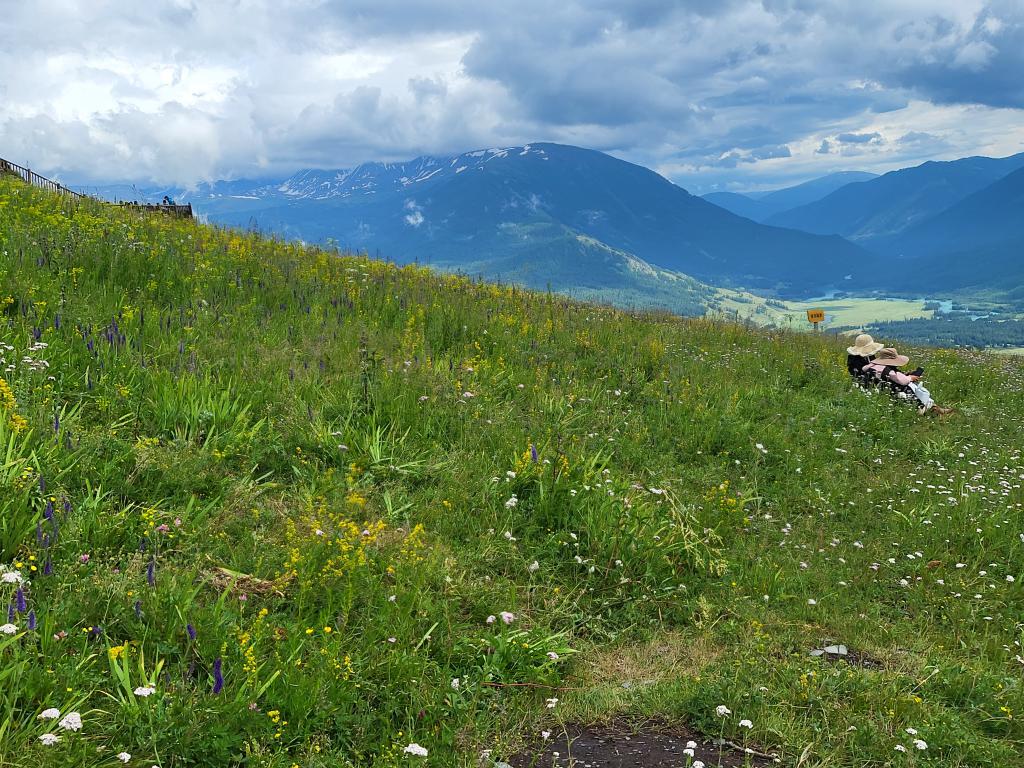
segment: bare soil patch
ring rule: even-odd
[[[685,768],[700,759],[708,768],[720,766],[728,768],[776,766],[778,759],[753,747],[754,753],[747,755],[739,745],[728,743],[718,747],[715,739],[683,725],[654,721],[635,723],[618,721],[607,725],[570,726],[561,734],[552,733],[549,740],[509,759],[508,764],[514,768]],[[693,758],[684,753],[691,741],[695,744]]]

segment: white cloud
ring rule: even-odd
[[[0,146],[12,159],[80,180],[150,180],[183,183],[214,177],[283,175],[301,167],[345,167],[364,160],[388,160],[544,139],[583,144],[661,169],[688,186],[768,184],[850,162],[869,169],[910,161],[927,148],[953,156],[999,148],[1006,153],[1022,150],[1024,11],[1017,0],[693,0],[678,2],[609,0],[521,1],[520,13],[476,0],[441,0],[422,6],[396,0],[351,0],[341,5],[311,0],[250,0],[244,4],[162,0],[135,6],[109,0],[81,3],[0,1]],[[846,142],[839,136],[877,133],[878,141]],[[909,133],[935,135],[936,141],[898,141]],[[970,131],[955,120],[971,115]]]

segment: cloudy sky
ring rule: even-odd
[[[1024,151],[1024,2],[1013,0],[521,0],[515,3],[462,0],[399,2],[392,0],[151,0],[145,3],[98,0],[0,0],[0,155],[74,182],[132,181],[189,184],[204,179],[282,176],[303,167],[340,168],[357,163],[547,140],[593,147],[653,168],[693,191],[769,188],[844,169],[881,170],[973,154],[1004,155]]]

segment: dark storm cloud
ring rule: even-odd
[[[28,3],[0,0],[0,145],[17,159],[87,178],[120,177],[186,182],[208,177],[284,173],[303,166],[343,167],[358,162],[549,139],[591,146],[652,166],[691,187],[779,181],[845,167],[897,166],[930,151],[950,154],[1017,149],[1024,98],[1024,11],[1019,0],[705,0],[521,0],[515,5],[462,0],[413,3],[394,0],[240,0],[228,3],[167,0],[136,6],[107,0],[69,6],[56,0]],[[972,110],[971,132],[958,119],[964,104]]]

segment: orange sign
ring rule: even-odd
[[[809,322],[816,324],[825,321],[825,311],[820,309],[813,309],[811,310],[807,310],[807,318]]]

